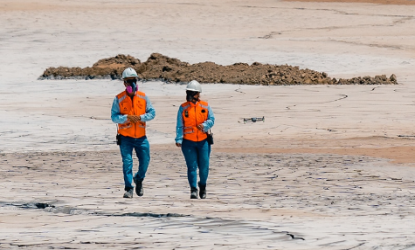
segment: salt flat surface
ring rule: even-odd
[[[415,244],[413,225],[414,217],[414,135],[415,65],[414,6],[337,3],[306,3],[269,0],[158,1],[136,0],[111,1],[3,0],[0,5],[0,173],[2,194],[0,198],[0,248],[11,249],[25,247],[32,249],[66,248],[85,249],[107,248],[116,249],[145,248],[162,249],[413,249]],[[396,74],[400,84],[393,86],[257,86],[214,84],[204,84],[202,98],[210,102],[216,116],[215,133],[207,200],[189,201],[184,161],[179,150],[173,146],[176,111],[184,99],[184,85],[159,82],[140,83],[139,87],[149,96],[157,112],[156,119],[148,123],[148,136],[152,146],[152,160],[145,183],[145,197],[123,200],[121,159],[114,141],[116,129],[109,116],[113,97],[123,90],[121,82],[108,80],[36,80],[46,68],[53,66],[88,67],[100,59],[126,53],[145,61],[154,51],[192,63],[211,61],[225,65],[240,62],[253,63],[288,64],[325,72],[335,78],[385,74]],[[265,122],[244,123],[242,118],[263,117]],[[169,213],[181,215],[177,217],[166,217]],[[38,210],[36,204],[47,206]]]
[[[347,77],[395,73],[402,86],[382,86],[371,92],[372,87],[337,86],[333,87],[318,86],[268,87],[248,87],[216,85],[205,87],[204,98],[211,102],[218,116],[217,136],[230,136],[227,130],[232,125],[243,134],[252,132],[234,123],[240,118],[267,115],[268,126],[256,128],[255,136],[276,133],[272,128],[286,126],[295,134],[312,134],[314,126],[330,129],[339,129],[340,124],[348,124],[342,133],[350,137],[361,136],[350,125],[360,131],[362,123],[368,136],[375,135],[410,133],[408,117],[412,117],[413,70],[414,40],[412,29],[414,22],[413,6],[327,3],[307,3],[272,1],[222,1],[218,4],[189,1],[179,3],[167,1],[155,3],[147,1],[102,2],[98,0],[85,2],[80,1],[62,2],[41,1],[37,4],[22,0],[18,2],[6,1],[1,5],[0,56],[0,84],[2,121],[0,125],[1,137],[8,143],[2,143],[0,152],[9,152],[37,150],[92,150],[110,147],[114,136],[115,126],[108,121],[112,97],[122,91],[121,82],[105,80],[83,81],[40,81],[36,80],[48,66],[90,66],[99,59],[122,53],[133,55],[144,61],[154,51],[192,63],[210,61],[226,65],[238,62],[254,63],[289,64],[325,72],[334,77]],[[174,135],[174,109],[170,107],[168,115],[163,112],[171,105],[179,105],[183,98],[183,86],[146,83],[142,87],[156,104],[158,116],[157,120],[149,124],[150,139],[155,143],[169,143]],[[235,89],[248,89],[243,95],[228,95]],[[255,102],[255,98],[266,101],[274,100],[273,105]],[[230,109],[236,116],[229,122],[229,112],[221,112]],[[304,117],[315,119],[310,126],[309,120],[303,121]],[[334,102],[346,94],[348,99]],[[159,128],[158,124],[167,124],[167,129]],[[321,102],[333,102],[325,106]],[[295,112],[306,112],[296,115],[291,114]],[[127,22],[121,15],[129,17]],[[227,126],[221,128],[223,120]],[[130,31],[133,26],[136,32]]]
[[[0,56],[0,91],[2,98],[0,102],[2,121],[0,125],[1,137],[5,142],[0,147],[0,152],[9,152],[39,150],[92,150],[111,147],[115,129],[108,120],[112,97],[122,91],[121,82],[105,80],[83,81],[40,81],[36,80],[48,66],[90,66],[98,60],[121,53],[133,55],[144,61],[154,51],[192,63],[211,61],[225,65],[240,62],[252,63],[289,64],[326,72],[333,77],[347,77],[395,73],[402,86],[382,86],[371,92],[372,87],[337,86],[333,87],[318,86],[268,87],[248,87],[216,85],[205,87],[204,98],[210,101],[218,116],[217,135],[227,137],[229,126],[235,126],[243,135],[252,131],[235,123],[240,118],[267,115],[268,126],[257,128],[256,136],[278,133],[271,128],[288,126],[294,135],[311,134],[315,126],[325,129],[339,129],[340,123],[360,130],[362,122],[368,136],[375,135],[410,133],[408,117],[412,117],[413,70],[414,40],[412,29],[414,22],[413,6],[327,3],[306,3],[271,1],[223,1],[209,4],[202,2],[186,1],[178,3],[167,1],[155,3],[147,1],[102,2],[98,0],[85,2],[80,1],[62,2],[41,1],[37,4],[22,0],[18,2],[6,1],[1,5]],[[164,110],[183,101],[183,86],[146,83],[142,87],[155,103],[158,115],[156,121],[149,123],[150,140],[154,143],[169,143],[174,136],[173,119],[176,108],[170,108],[167,115]],[[352,128],[341,130],[350,137],[361,136]],[[230,95],[235,89],[248,89],[243,95]],[[255,98],[266,101],[274,100],[272,105],[255,102]],[[313,118],[312,125],[303,122],[304,117]],[[229,113],[221,110],[231,110],[236,116],[230,121]],[[333,102],[345,95],[349,95],[348,99]],[[334,102],[328,107],[320,103]],[[158,124],[169,124],[159,129]],[[292,112],[306,112],[296,115]]]

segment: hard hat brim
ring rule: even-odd
[[[192,91],[196,92],[200,92],[202,91],[191,88],[186,88],[186,91]]]

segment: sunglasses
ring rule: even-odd
[[[193,96],[199,93],[200,92],[187,90],[186,93],[189,95]]]
[[[136,84],[137,80],[138,79],[129,79],[124,81],[130,85],[135,84]]]

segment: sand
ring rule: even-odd
[[[351,3],[363,3],[378,4],[397,5],[414,5],[415,3],[414,1],[410,0],[340,0],[342,1],[336,0],[338,1],[334,0],[284,0],[286,1],[305,2],[332,2]]]
[[[119,1],[34,1],[19,0],[0,2],[0,96],[0,160],[1,164],[0,227],[0,249],[138,249],[414,249],[414,192],[415,136],[413,129],[415,87],[413,31],[415,6],[362,3],[259,1]],[[154,51],[192,63],[210,61],[223,65],[239,62],[254,63],[289,64],[324,72],[335,78],[385,74],[398,76],[399,85],[389,86],[275,86],[204,84],[202,96],[213,108],[217,121],[213,130],[215,135],[207,200],[190,200],[184,159],[174,144],[174,120],[178,107],[184,100],[184,85],[155,82],[140,83],[139,88],[149,96],[157,112],[156,119],[148,124],[148,135],[152,150],[152,158],[145,184],[144,197],[124,199],[120,156],[115,142],[115,126],[110,119],[110,106],[115,95],[123,90],[120,80],[37,80],[45,68],[53,66],[86,67],[100,59],[127,53],[143,61]],[[244,122],[244,118],[264,117],[264,122]]]

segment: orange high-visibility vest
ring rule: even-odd
[[[198,142],[204,140],[208,137],[207,136],[206,132],[199,130],[196,126],[206,121],[208,117],[208,103],[204,101],[199,101],[195,104],[191,102],[186,102],[181,105],[183,109],[182,115],[183,123],[183,138],[187,140]]]
[[[141,115],[146,113],[146,106],[145,93],[136,91],[133,100],[127,95],[126,90],[117,95],[119,103],[120,113],[124,115]],[[124,136],[132,137],[134,138],[138,138],[142,137],[146,135],[145,126],[146,128],[146,123],[140,121],[136,123],[132,123],[127,120],[127,122],[123,124],[118,124],[118,133]]]

